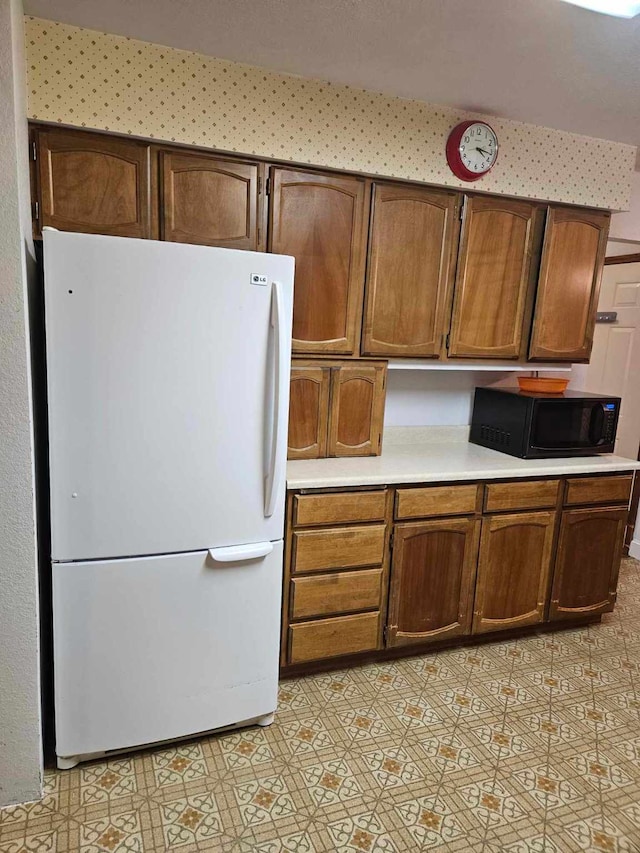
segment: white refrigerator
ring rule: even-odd
[[[284,505],[294,261],[291,257],[155,241],[44,230],[44,263],[50,471],[56,751],[60,768],[103,754],[249,722],[268,725],[276,708],[283,549]]]

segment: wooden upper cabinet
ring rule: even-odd
[[[544,621],[548,587],[556,512],[532,512],[529,513],[497,515],[483,520],[473,622],[473,633],[510,629]]]
[[[151,206],[150,183],[150,148],[146,143],[78,131],[38,130],[39,179],[41,202],[40,226],[49,226],[62,230],[143,238],[150,237]]]
[[[479,523],[472,518],[458,518],[396,525],[394,531],[394,545],[391,580],[387,636],[387,646],[393,646],[421,643],[469,633],[471,622],[472,599],[476,567]]]
[[[162,239],[172,241],[249,250],[258,250],[258,165],[224,160],[204,155],[163,151],[161,155],[161,176],[162,198],[160,222]]]
[[[368,193],[367,183],[361,178],[273,168],[272,173],[269,250],[276,253],[295,256],[295,278],[293,324],[293,352],[353,355],[357,352],[360,334],[366,238],[365,203]]]
[[[288,459],[317,458],[326,456],[327,442],[331,369],[327,366],[313,366],[297,365],[294,361],[291,372],[288,444]]]
[[[594,508],[563,511],[549,614],[551,620],[578,618],[610,611],[614,606],[627,514],[627,508]]]
[[[499,198],[468,196],[465,201],[448,354],[453,357],[500,358],[520,358],[525,356],[527,343],[524,333],[526,322],[530,316],[531,272],[532,257],[539,234],[539,208],[533,204]]]
[[[328,449],[328,456],[350,456],[379,455],[381,448],[384,409],[386,374],[386,363],[365,365],[361,363],[353,366],[348,365],[332,368],[331,383],[331,395]]]
[[[363,355],[438,357],[441,349],[446,295],[452,268],[458,194],[403,185],[375,184],[374,188],[362,350]]]
[[[610,216],[609,212],[597,212],[551,206],[548,210],[529,354],[531,360],[588,361],[591,351],[602,268],[604,260]]]

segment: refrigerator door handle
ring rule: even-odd
[[[212,560],[223,563],[238,562],[262,558],[273,552],[273,544],[270,540],[266,542],[254,543],[245,545],[224,547],[209,549],[208,553]]]
[[[283,320],[283,299],[281,282],[274,282],[272,292],[271,320],[274,336],[274,384],[273,421],[267,471],[265,478],[265,495],[264,516],[269,517],[274,513],[279,492],[280,480],[285,473],[286,457],[286,423],[287,419],[286,398],[282,391],[288,381],[288,367],[284,354],[286,350],[286,330]]]

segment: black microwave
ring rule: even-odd
[[[476,388],[470,434],[470,442],[522,458],[545,458],[579,456],[613,452],[621,400],[617,397],[608,397],[584,392],[569,390],[561,394],[523,392],[517,388]]]

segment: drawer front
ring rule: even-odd
[[[381,596],[382,568],[351,572],[341,572],[315,577],[292,578],[290,595],[291,607],[291,618],[295,619],[330,615],[364,610],[379,609],[381,605]]]
[[[484,512],[490,512],[501,511],[513,509],[530,509],[555,507],[557,500],[560,481],[556,480],[500,483],[491,483],[486,486]]]
[[[308,526],[328,524],[374,521],[384,520],[387,490],[381,490],[373,492],[351,492],[327,494],[303,495],[294,496],[293,526]]]
[[[475,513],[478,486],[474,484],[456,486],[442,486],[418,488],[398,489],[396,496],[395,518],[402,519],[437,516],[444,516]]]
[[[624,504],[628,503],[632,487],[633,475],[629,474],[589,478],[568,479],[564,505],[598,504],[615,502]]]
[[[386,525],[368,525],[341,528],[331,528],[315,531],[297,531],[293,533],[293,546],[292,573],[314,572],[340,568],[354,568],[368,566],[378,566],[383,562],[386,533]]]
[[[350,654],[377,649],[379,645],[379,624],[380,614],[376,612],[299,623],[289,626],[289,663],[293,664]]]

